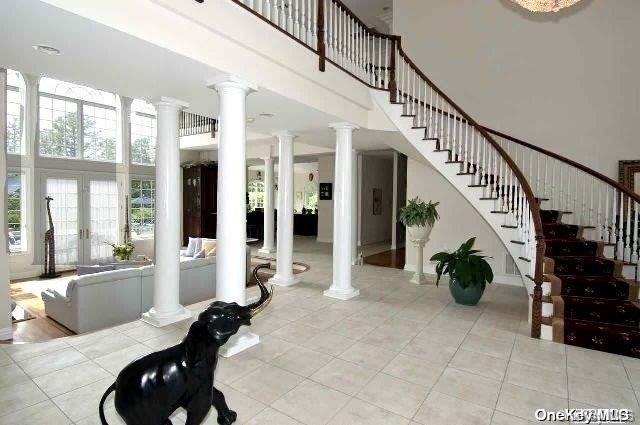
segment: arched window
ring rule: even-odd
[[[7,147],[6,145],[7,153],[20,155],[25,153],[24,133],[25,111],[25,83],[23,77],[19,72],[7,69]]]
[[[117,99],[115,94],[96,89],[45,77],[40,80],[39,93],[39,152],[41,156],[63,158],[82,159],[96,161],[113,162],[117,160],[119,147],[117,141]]]
[[[132,104],[131,109],[131,163],[139,165],[155,165],[155,152],[157,128],[156,125],[156,112],[154,107],[150,104],[139,99],[135,99]]]
[[[249,205],[252,210],[258,208],[264,208],[264,198],[265,186],[263,181],[257,180],[252,180],[248,185]]]

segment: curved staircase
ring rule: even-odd
[[[607,177],[576,162],[513,137],[479,125],[434,84],[415,64],[403,49],[400,36],[382,34],[367,26],[339,0],[232,0],[319,56],[319,71],[324,71],[328,63],[370,87],[373,100],[409,141],[469,202],[492,227],[516,262],[530,299],[531,336],[640,358],[640,312],[638,304],[638,265],[640,254],[640,196]]]

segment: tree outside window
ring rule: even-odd
[[[264,208],[264,198],[265,186],[263,181],[257,180],[249,182],[248,187],[249,205],[252,210],[258,208]]]
[[[133,179],[131,182],[130,203],[131,213],[130,217],[131,225],[131,230],[133,239],[152,239],[154,236],[155,214],[155,181],[146,179]]]
[[[23,215],[24,211],[23,205],[24,177],[21,173],[9,173],[7,177],[7,230],[8,248],[11,253],[21,252],[26,250],[26,243],[23,242],[26,236],[24,230],[24,219]]]

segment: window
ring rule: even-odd
[[[264,195],[265,189],[264,182],[257,180],[249,182],[248,187],[249,205],[252,210],[258,208],[264,208]]]
[[[131,212],[130,216],[132,239],[152,239],[154,236],[155,212],[155,181],[147,179],[131,179],[131,192],[130,198]]]
[[[24,204],[26,197],[22,195],[25,193],[25,178],[24,174],[18,173],[9,173],[7,177],[7,208],[8,248],[11,253],[16,253],[26,251],[25,213],[26,209]]]
[[[109,162],[116,162],[118,155],[118,144],[116,138],[117,119],[116,98],[114,94],[82,86],[42,77],[40,84],[40,95],[39,122],[40,134],[39,151],[41,156],[60,158],[80,159]]]
[[[7,153],[14,154],[24,154],[24,145],[23,140],[24,130],[25,104],[24,100],[25,84],[23,78],[19,72],[7,69]]]
[[[156,130],[156,117],[154,107],[150,104],[137,99],[132,102],[131,123],[131,163],[141,165],[153,165],[155,162]]]

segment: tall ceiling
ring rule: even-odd
[[[393,0],[342,0],[354,13],[368,25],[373,27],[377,30],[384,33],[388,33],[390,29],[389,24],[383,18],[390,15],[393,9]]]

